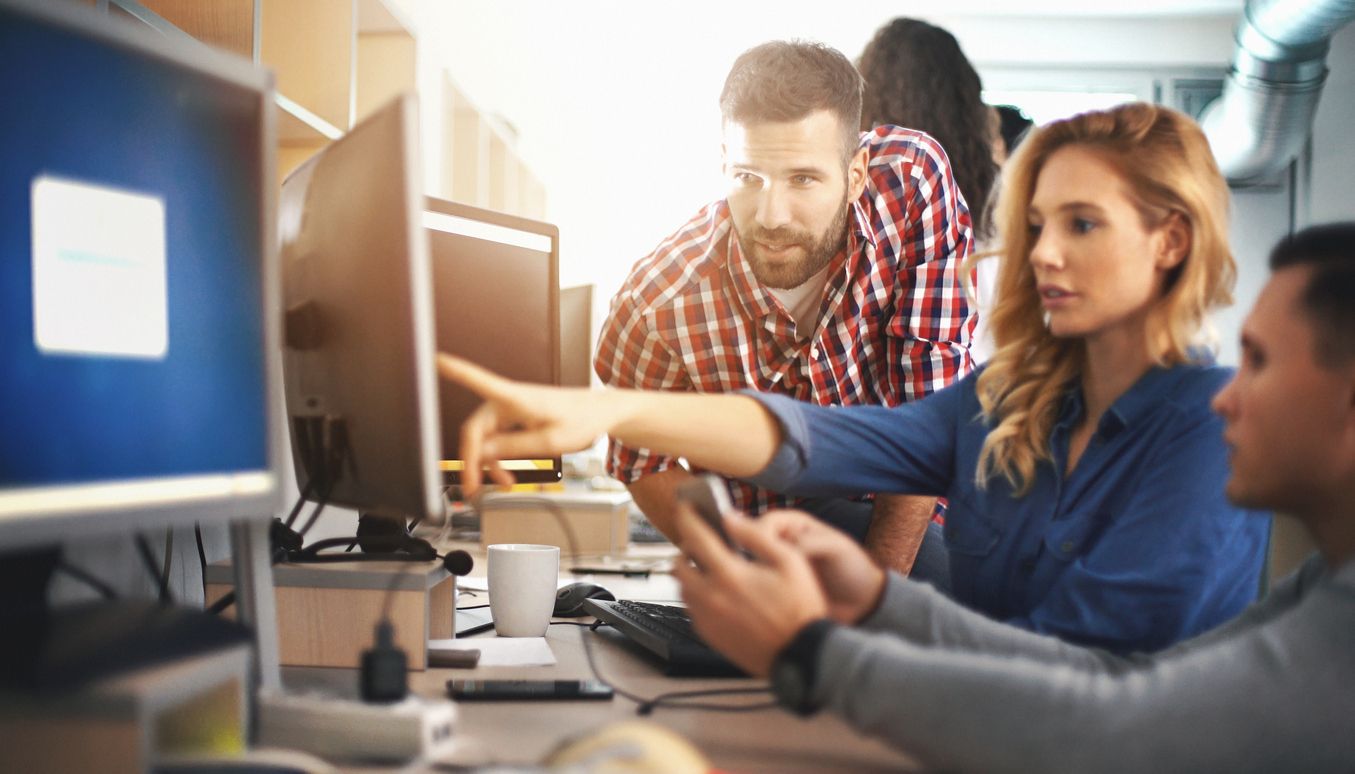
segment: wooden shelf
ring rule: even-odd
[[[279,180],[375,110],[402,93],[417,91],[419,62],[417,37],[407,1],[389,0],[191,0],[113,0],[129,6],[113,10],[171,35],[184,35],[260,62],[275,71],[277,144]],[[546,217],[546,189],[517,154],[515,133],[499,118],[484,114],[446,74],[438,94],[424,96],[423,110],[440,111],[441,137],[424,139],[441,145],[441,167],[426,180],[426,192],[462,202],[538,219]]]
[[[300,104],[281,93],[276,94],[278,140],[280,144],[301,145],[321,144],[342,136],[344,132],[315,114]]]
[[[358,29],[359,33],[396,33],[413,34],[414,26],[400,6],[395,3],[382,0],[358,0],[357,11]]]

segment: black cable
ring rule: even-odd
[[[205,611],[211,614],[219,614],[234,604],[236,600],[236,595],[233,589],[226,593],[210,606]],[[285,557],[286,553],[286,549],[274,548],[270,560],[270,565],[275,565]]]
[[[303,554],[287,557],[289,562],[299,564],[351,563],[360,562],[402,562],[412,564],[426,564],[437,561],[438,557],[429,558],[425,559],[402,553],[393,552],[374,554],[370,553],[348,554],[341,553],[335,554]]]
[[[169,593],[166,577],[162,575],[148,542],[143,534],[137,533],[135,537],[135,542],[144,565],[153,579],[159,586],[159,601],[163,604],[168,604],[172,602],[172,597]]]
[[[234,604],[236,600],[236,592],[232,589],[206,608],[207,612],[214,615],[219,614]],[[285,548],[270,545],[270,566],[275,565],[285,557],[287,552]],[[300,511],[306,500],[305,499],[311,488],[308,481],[306,488],[300,492],[292,511],[293,516]],[[206,599],[205,590],[205,553],[201,557],[204,564],[204,603]],[[202,552],[202,545],[199,541],[199,551]]]
[[[456,607],[455,610],[460,611],[476,610],[481,609],[489,608],[491,606],[488,604],[481,604],[479,605],[468,606],[462,607]]]
[[[617,694],[637,704],[637,714],[648,715],[658,708],[663,707],[704,710],[719,712],[749,712],[773,709],[778,706],[775,702],[741,705],[732,705],[674,701],[678,699],[708,696],[771,693],[770,686],[671,692],[648,698],[629,692],[603,676],[597,666],[591,645],[591,638],[582,632],[580,638],[590,671],[595,680],[608,686]],[[580,556],[574,530],[558,504],[546,498],[526,496],[512,496],[494,499],[495,504],[536,506],[543,507],[551,513],[565,534],[572,558]],[[592,624],[579,624],[595,630],[605,622],[599,621]]]
[[[314,524],[323,510],[327,502],[329,492],[327,491],[325,496],[317,502],[307,521],[304,525],[298,532],[300,536],[304,537]]]
[[[758,687],[697,690],[664,693],[637,707],[637,713],[643,715],[651,714],[654,709],[661,707],[676,709],[694,709],[703,711],[726,712],[732,713],[761,711],[778,708],[777,702],[772,701],[749,704],[717,704],[698,702],[678,701],[682,699],[717,696],[770,694],[773,690],[768,686]]]
[[[118,598],[118,594],[111,586],[84,570],[68,563],[63,558],[56,566],[57,570],[63,572],[95,589],[106,599],[113,600]]]
[[[317,472],[307,463],[307,480],[283,525],[284,529],[290,531],[292,525],[302,509],[308,497],[314,494],[317,478],[323,478],[327,485],[305,525],[297,533],[297,538],[303,538],[317,520],[343,473],[343,468],[352,462],[346,434],[341,419],[336,427],[331,428],[340,436],[336,443],[329,443],[325,430],[327,426],[322,427],[312,419],[311,421],[297,420],[297,441],[302,445],[302,458],[309,459],[314,453],[323,453],[324,469]],[[236,596],[233,589],[207,608],[209,613],[218,614],[235,603]],[[287,555],[287,548],[270,545],[270,565],[275,565]]]
[[[305,486],[300,492],[297,500],[284,523],[290,528],[301,511],[308,496],[313,492],[314,478],[308,478]]]
[[[173,548],[173,528],[171,527],[166,530],[161,579],[161,586],[167,588],[170,581],[170,574],[172,566]]]
[[[206,576],[207,562],[205,554],[204,542],[200,525],[200,523],[194,523],[194,529],[196,546],[200,564],[203,598],[205,603],[207,591],[207,581]]]

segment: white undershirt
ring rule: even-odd
[[[805,339],[812,335],[816,327],[818,313],[821,307],[829,267],[825,266],[822,270],[800,285],[790,289],[768,288],[769,292],[776,298],[795,321],[797,339]]]

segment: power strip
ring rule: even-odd
[[[402,762],[436,756],[451,743],[457,707],[448,700],[428,700],[413,696],[395,704],[372,704],[320,695],[267,694],[259,696],[259,744],[266,746],[303,750],[333,761],[361,761]]]

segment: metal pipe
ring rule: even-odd
[[[1221,96],[1208,106],[1200,119],[1223,174],[1233,183],[1246,183],[1271,176],[1289,164],[1300,153],[1309,134],[1327,72],[1325,61],[1332,35],[1355,17],[1355,0],[1249,0],[1236,34],[1238,48]]]

